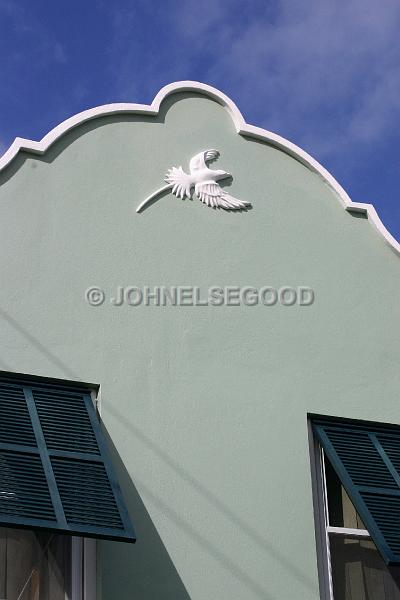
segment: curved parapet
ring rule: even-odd
[[[311,156],[301,148],[284,138],[265,129],[248,124],[234,102],[226,95],[214,87],[196,81],[181,81],[167,85],[160,90],[150,105],[131,103],[116,103],[99,106],[79,113],[62,122],[54,128],[39,141],[35,141],[17,137],[9,148],[0,159],[0,171],[6,167],[16,156],[21,150],[35,154],[41,155],[45,153],[51,145],[67,132],[84,123],[100,117],[121,114],[131,114],[151,116],[157,116],[160,110],[160,106],[167,96],[175,93],[186,92],[196,92],[212,98],[227,110],[233,121],[238,134],[266,142],[292,156],[321,177],[335,193],[336,197],[346,211],[364,214],[391,248],[400,256],[400,244],[389,232],[380,219],[373,205],[363,203],[353,202],[343,188],[329,172]]]

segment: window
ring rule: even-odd
[[[0,599],[24,599],[41,598],[41,600],[65,600],[65,596],[70,596],[71,588],[71,536],[59,536],[42,532],[35,533],[29,530],[2,528],[0,532]]]
[[[116,479],[89,389],[80,384],[0,374],[0,600],[92,600],[94,587],[88,585],[88,579],[95,580],[95,538],[135,542],[134,531]]]
[[[24,529],[0,528],[0,600],[95,600],[96,594],[95,563],[95,541],[71,536]]]
[[[313,418],[312,423],[315,443],[313,452],[314,490],[315,498],[321,596],[324,600],[400,600],[400,589],[398,585],[398,541],[400,537],[400,512],[393,509],[400,497],[400,480],[397,469],[400,464],[396,461],[400,454],[400,427],[322,418]]]

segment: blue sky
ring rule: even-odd
[[[400,121],[400,0],[307,0],[301,3],[288,0],[154,0],[64,2],[0,0],[0,153],[6,150],[16,136],[38,140],[61,121],[79,111],[109,102],[131,102],[150,103],[159,88],[169,82],[185,79],[198,80],[218,87],[235,101],[249,123],[264,127],[287,138],[305,149],[328,169],[356,202],[372,203],[388,229],[400,241],[400,205],[398,199]]]

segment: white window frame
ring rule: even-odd
[[[342,527],[334,527],[329,524],[328,500],[327,493],[324,452],[321,446],[315,438],[312,429],[311,421],[309,423],[309,439],[311,464],[312,487],[314,508],[317,554],[317,562],[319,579],[320,593],[321,600],[334,600],[332,577],[330,549],[329,534],[341,535],[357,539],[371,539],[369,532],[365,529],[357,529]]]
[[[71,546],[71,597],[68,592],[65,595],[65,600],[96,600],[96,581],[97,577],[96,568],[96,539],[84,538],[73,536]]]

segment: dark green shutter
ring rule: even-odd
[[[32,529],[38,528],[76,535],[134,542],[135,534],[109,459],[105,442],[89,391],[74,384],[55,384],[33,380],[9,378],[0,376],[0,525],[24,527]]]
[[[383,558],[388,565],[400,565],[400,430],[398,426],[315,418],[313,422],[314,431],[319,441]]]

